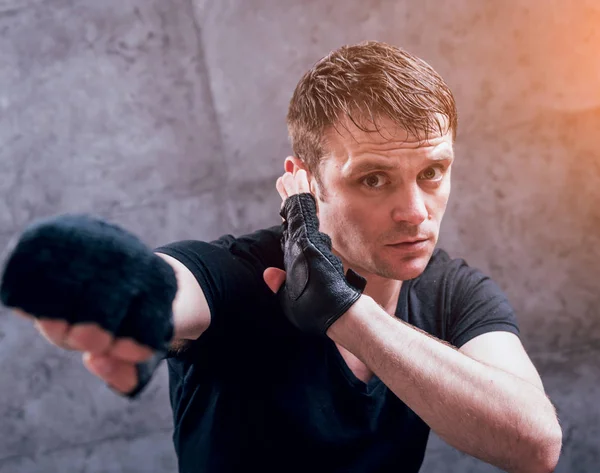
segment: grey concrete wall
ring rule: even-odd
[[[91,212],[129,228],[151,246],[182,238],[212,238],[230,228],[221,191],[226,177],[203,52],[199,45],[192,4],[186,0],[22,1],[0,2],[0,216],[0,244],[3,248],[31,219],[66,212]],[[176,462],[171,441],[172,423],[165,367],[139,403],[133,404],[115,395],[85,370],[78,354],[64,352],[44,342],[29,324],[14,317],[0,318],[0,473],[99,472],[176,472]]]
[[[493,275],[518,309],[523,339],[558,410],[565,433],[564,450],[557,473],[600,472],[600,293],[598,286],[600,254],[600,153],[595,141],[600,124],[599,49],[600,6],[594,0],[576,2],[510,0],[505,2],[470,0],[404,2],[389,0],[304,1],[108,0],[2,0],[0,12],[0,250],[34,218],[72,211],[89,211],[126,226],[152,246],[184,238],[210,239],[228,231],[235,234],[277,222],[278,197],[273,185],[289,152],[284,120],[289,97],[300,75],[326,52],[343,44],[374,38],[397,44],[426,59],[448,80],[459,104],[460,124],[452,197],[443,226],[441,246]],[[136,405],[116,396],[84,369],[78,356],[48,346],[28,323],[14,317],[0,317],[0,473],[75,472],[173,472],[177,468],[170,438],[172,426],[164,367]],[[427,451],[424,473],[498,471],[447,446],[434,436]]]

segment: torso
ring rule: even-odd
[[[343,347],[336,343],[337,348],[344,359],[348,367],[353,373],[356,377],[366,384],[372,379],[374,373],[361,361],[355,356]]]

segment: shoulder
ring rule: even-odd
[[[186,240],[175,242],[158,248],[154,251],[172,256],[186,266],[199,284],[210,310],[210,326],[199,340],[205,341],[193,345],[198,348],[213,338],[215,333],[225,333],[229,336],[253,329],[261,319],[255,315],[272,309],[275,299],[273,294],[265,283],[263,277],[264,270],[269,266],[284,265],[280,241],[281,231],[277,226],[259,230],[249,234],[238,236],[227,234],[213,241]],[[175,349],[173,355],[178,356]]]
[[[236,260],[254,266],[275,266],[280,267],[283,263],[283,256],[280,243],[281,235],[281,225],[268,228],[261,229],[251,233],[239,236],[234,236],[230,234],[226,234],[212,241],[192,240],[182,240],[163,245],[154,249],[155,252],[167,254],[181,260],[189,267],[191,261],[196,263],[201,262],[208,264],[212,262],[219,266],[225,261]]]
[[[441,326],[439,330],[442,338],[458,348],[476,336],[493,331],[507,331],[519,335],[518,324],[514,310],[500,286],[481,270],[468,264],[464,258],[453,258],[445,251],[440,249],[435,251],[426,269],[414,284],[416,294],[419,299],[441,309],[438,313]],[[432,301],[432,290],[435,294]]]
[[[486,274],[478,268],[468,264],[464,258],[450,256],[447,251],[439,248],[434,251],[426,268],[421,275],[411,281],[411,288],[419,299],[431,300],[433,292],[437,304],[441,305],[447,311],[455,311],[466,303],[480,300],[505,299],[505,296],[499,286]]]
[[[227,250],[234,255],[251,263],[265,268],[271,266],[283,268],[283,254],[281,246],[282,229],[280,225],[258,230],[254,232],[236,237],[232,235],[225,235],[210,243]]]
[[[229,247],[237,245],[245,245],[249,247],[259,247],[262,245],[271,245],[274,243],[279,243],[282,233],[282,226],[273,226],[266,228],[257,230],[250,233],[237,236],[233,236],[232,234],[226,234],[211,242],[212,243],[217,245]]]
[[[456,291],[466,291],[477,288],[481,283],[488,282],[492,282],[491,277],[478,268],[469,264],[464,257],[451,257],[444,249],[436,249],[427,267],[422,275],[424,281],[430,282],[433,280],[438,280],[446,286],[452,288]]]

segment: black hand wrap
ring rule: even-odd
[[[93,322],[117,337],[129,337],[156,350],[156,354],[150,361],[137,365],[138,386],[126,396],[134,397],[145,387],[168,348],[174,333],[172,306],[177,290],[177,279],[171,266],[151,251],[137,237],[114,225],[86,215],[65,215],[36,222],[26,229],[6,263],[0,287],[0,299],[4,305],[22,310],[36,317],[65,320],[70,324]]]
[[[341,260],[331,252],[332,244],[329,236],[320,232],[314,197],[308,192],[287,197],[280,214],[284,219],[282,244],[286,274],[286,281],[280,289],[278,295],[287,318],[297,327],[304,332],[322,335],[326,333],[329,327],[357,301],[365,287],[367,280],[349,268],[345,278]]]

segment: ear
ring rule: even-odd
[[[284,164],[284,168],[285,172],[292,173],[294,176],[298,170],[303,169],[308,172],[306,165],[299,158],[292,156],[288,156],[285,160]]]
[[[319,189],[317,181],[312,175],[303,161],[296,157],[289,156],[285,159],[284,166],[285,172],[291,172],[294,176],[296,172],[301,169],[305,170],[310,184],[310,191],[315,197],[317,201],[317,211],[318,209],[319,193]]]

